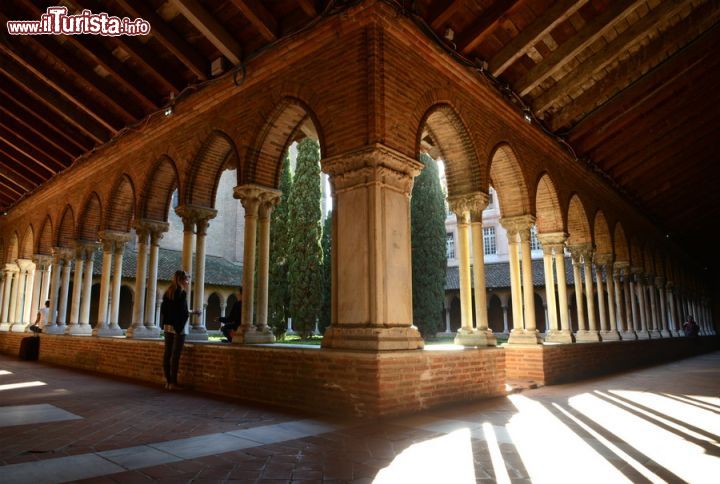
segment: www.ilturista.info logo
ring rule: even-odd
[[[68,15],[68,8],[60,6],[47,7],[46,13],[41,15],[40,20],[22,21],[7,21],[8,33],[12,35],[76,35],[87,34],[109,36],[134,35],[146,35],[150,33],[151,27],[149,22],[140,18],[134,19],[111,16],[106,13],[94,14],[87,9],[76,15]]]

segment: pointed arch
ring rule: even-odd
[[[602,210],[598,210],[595,215],[594,222],[594,237],[595,249],[597,254],[613,254],[613,246],[608,224],[605,216]]]
[[[630,248],[631,262],[631,266],[635,268],[642,269],[644,266],[644,261],[642,253],[642,247],[639,241],[636,237],[632,237]]]
[[[14,263],[19,257],[19,239],[18,235],[15,230],[11,235],[7,250],[7,254],[6,263]]]
[[[498,195],[501,213],[503,217],[508,217],[531,214],[528,188],[519,163],[512,148],[506,143],[502,143],[493,150],[490,163],[490,181]]]
[[[183,199],[189,204],[199,206],[214,208],[217,188],[221,174],[227,167],[231,159],[235,160],[234,165],[238,165],[237,151],[234,143],[230,137],[221,131],[213,130],[208,136],[190,165],[187,184]]]
[[[72,248],[74,244],[75,226],[75,219],[73,210],[71,206],[67,205],[61,217],[60,222],[58,225],[57,234],[55,238],[57,247]]]
[[[568,207],[567,218],[568,224],[568,245],[579,245],[592,243],[592,235],[586,210],[579,196],[575,193],[571,198]]]
[[[643,253],[644,269],[646,274],[655,275],[655,265],[653,253],[654,252],[652,248],[648,242],[645,247]]]
[[[538,233],[565,232],[565,226],[557,192],[550,176],[546,173],[538,181],[536,192],[536,225]]]
[[[53,243],[52,242],[53,229],[52,224],[52,220],[48,214],[43,222],[39,234],[37,241],[36,250],[36,254],[46,255],[50,255]]]
[[[238,181],[244,183],[248,182],[275,187],[279,185],[283,156],[292,142],[301,137],[310,137],[317,140],[320,145],[321,153],[326,153],[322,127],[319,123],[316,115],[306,102],[296,97],[287,96],[281,99],[260,132],[252,149],[248,154],[248,160],[247,173],[238,173]]]
[[[0,261],[4,262],[6,260],[5,257],[5,244],[4,239],[0,239]]]
[[[417,147],[416,152],[419,156],[420,151],[429,151],[427,147],[435,147],[438,151],[433,155],[439,155],[445,163],[445,171],[449,196],[458,195],[479,191],[487,191],[482,182],[481,165],[473,142],[465,123],[450,105],[444,103],[432,106],[424,115],[417,133]]]
[[[110,193],[109,198],[106,204],[106,214],[105,229],[112,230],[123,232],[128,232],[132,224],[135,212],[135,189],[131,179],[127,174],[122,174],[115,183]]]
[[[623,228],[621,223],[617,222],[615,226],[614,235],[614,247],[615,257],[616,261],[621,262],[630,262],[630,254],[626,236]]]
[[[34,231],[32,225],[28,225],[24,233],[21,244],[19,252],[19,258],[28,259],[32,259],[33,255],[34,243]]]
[[[100,230],[102,219],[102,208],[100,198],[94,190],[88,197],[83,206],[78,223],[77,234],[77,238],[82,240],[95,242],[98,238],[98,231]]]
[[[167,222],[173,193],[177,188],[179,191],[179,178],[176,166],[171,158],[164,155],[157,160],[147,177],[140,198],[139,218]]]

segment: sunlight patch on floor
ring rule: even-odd
[[[0,391],[31,387],[42,386],[46,385],[46,382],[36,381],[32,381],[28,382],[24,382],[9,384],[0,385]]]
[[[383,484],[410,483],[444,483],[472,484],[476,483],[470,433],[469,429],[459,429],[446,435],[414,444],[401,452],[389,466],[379,471],[373,482]]]
[[[495,477],[495,482],[499,484],[508,484],[511,482],[497,439],[493,426],[488,421],[482,424],[482,429],[484,434],[491,460]]]
[[[12,372],[5,370],[0,370],[0,375],[8,375],[12,374]]]

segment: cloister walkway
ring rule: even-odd
[[[169,392],[147,385],[111,380],[90,374],[0,356],[0,482],[138,482],[142,481],[201,482],[233,480],[240,482],[473,482],[477,481],[590,482],[716,482],[720,471],[720,351],[655,367],[564,385],[544,387],[477,403],[436,410],[414,416],[376,421],[338,420],[206,396],[191,392]]]

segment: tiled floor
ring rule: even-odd
[[[383,482],[387,483],[522,482],[716,482],[720,473],[720,352],[661,366],[577,383],[528,390],[501,398],[376,422],[363,422],[325,418],[185,392],[167,392],[159,388],[105,378],[0,356],[0,482],[221,482]]]

